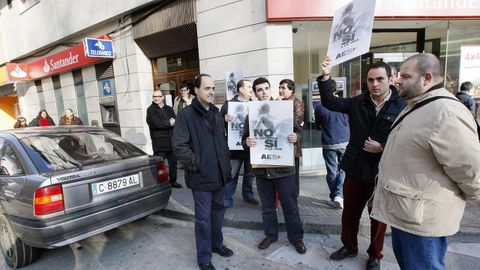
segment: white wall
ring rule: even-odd
[[[237,70],[241,70],[245,78],[254,79],[261,76],[268,78],[274,91],[274,95],[278,94],[278,84],[281,79],[288,78],[293,79],[293,68],[292,27],[290,22],[283,23],[266,23],[265,1],[244,0],[240,1],[226,0],[197,0],[197,23],[198,45],[201,72],[210,74],[218,84],[225,79],[225,72]]]
[[[12,1],[12,6],[5,5],[0,11],[2,16],[0,16],[0,31],[5,41],[5,52],[10,61],[19,58],[39,49],[47,47],[54,43],[68,39],[81,31],[84,31],[110,20],[118,18],[133,10],[154,2],[163,2],[158,0],[104,0],[100,1],[94,0],[43,0],[21,14],[20,15],[18,5],[20,1]],[[5,59],[0,59],[0,62]]]

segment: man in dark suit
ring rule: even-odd
[[[174,153],[185,166],[186,184],[192,191],[194,200],[195,222],[195,232],[198,266],[203,270],[210,270],[215,269],[211,262],[212,252],[224,257],[229,257],[233,255],[233,251],[223,245],[222,225],[224,217],[224,188],[231,180],[231,168],[228,149],[224,133],[224,119],[220,116],[218,108],[212,104],[215,90],[213,79],[208,74],[200,74],[193,81],[195,96],[190,106],[186,107],[179,112],[173,134],[172,144]]]

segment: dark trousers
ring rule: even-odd
[[[445,269],[445,257],[448,246],[448,241],[447,237],[425,237],[412,234],[392,227],[392,245],[396,259],[401,269],[424,269],[441,270]]]
[[[300,159],[299,157],[295,157],[295,175],[296,189],[297,197],[299,194],[300,188],[299,186],[300,182],[299,184],[300,177],[299,173],[300,163]]]
[[[223,244],[222,225],[224,217],[224,207],[223,203],[224,195],[224,189],[223,188],[213,191],[192,191],[194,200],[195,222],[195,232],[197,255],[197,259],[198,263],[207,263],[211,261],[212,255],[212,248],[220,248]]]
[[[154,154],[161,157],[165,160],[167,160],[169,169],[169,182],[171,183],[175,183],[177,180],[177,159],[173,153],[173,151],[170,151],[166,152],[157,152]]]
[[[374,190],[374,182],[369,182],[361,181],[348,175],[345,177],[344,188],[344,207],[342,215],[342,231],[341,238],[343,245],[347,248],[349,252],[354,254],[358,253],[358,245],[357,236],[359,228],[360,219],[365,206],[372,195]],[[386,229],[386,225],[370,217],[371,225],[370,245],[367,251],[370,257],[378,258],[379,259],[383,258],[382,252],[384,240],[384,236]],[[368,212],[370,213],[372,208],[368,205]]]
[[[257,177],[257,188],[262,207],[262,216],[265,236],[273,240],[278,240],[278,226],[277,213],[275,205],[275,194],[277,191],[281,204],[285,219],[288,240],[293,244],[302,240],[304,232],[298,209],[295,175],[274,179],[266,179]]]

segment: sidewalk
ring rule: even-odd
[[[304,230],[306,233],[341,234],[341,210],[332,208],[326,204],[329,192],[324,175],[316,174],[304,174],[300,176],[300,194],[298,202],[300,214],[304,225]],[[234,206],[225,210],[224,226],[246,229],[254,229],[263,230],[261,212],[260,206],[255,206],[245,203],[241,196],[241,176],[234,197]],[[169,204],[166,209],[158,213],[162,216],[190,221],[194,221],[193,210],[193,199],[191,190],[185,187],[183,170],[178,170],[178,177],[179,181],[184,187],[180,189],[172,189],[172,194]],[[468,201],[467,205],[458,235],[480,234],[480,202],[474,202]],[[359,234],[365,236],[369,236],[370,225],[367,210],[365,209],[360,222]],[[279,207],[279,221],[281,231],[285,230],[281,207]],[[258,199],[258,195],[256,191],[255,181],[254,186],[255,197]]]

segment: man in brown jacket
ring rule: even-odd
[[[397,82],[399,93],[407,102],[407,106],[400,114],[393,125],[379,165],[378,181],[373,202],[371,217],[392,226],[392,243],[395,255],[401,269],[445,269],[444,259],[448,244],[447,237],[458,232],[467,199],[480,199],[480,144],[477,135],[477,126],[470,112],[443,87],[444,83],[439,60],[435,55],[422,53],[408,58],[402,65]]]

